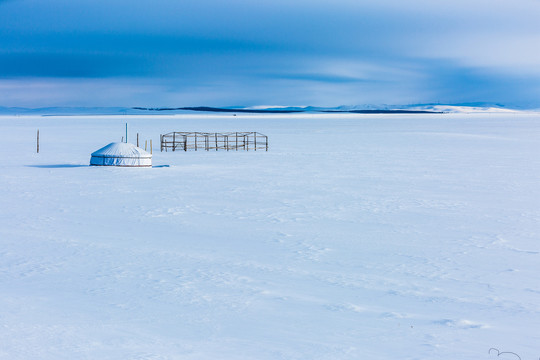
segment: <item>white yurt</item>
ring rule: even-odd
[[[96,151],[91,154],[90,165],[97,166],[112,166],[135,167],[152,167],[152,155],[144,150],[130,143],[117,142],[113,142]]]

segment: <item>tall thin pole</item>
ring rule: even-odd
[[[37,131],[37,153],[39,153],[39,128]]]
[[[125,140],[126,144],[128,141],[128,125],[126,122],[126,138],[125,136],[126,142]]]

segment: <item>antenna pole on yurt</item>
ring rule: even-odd
[[[126,122],[126,144],[128,141],[128,125]]]

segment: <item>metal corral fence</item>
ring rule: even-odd
[[[239,132],[217,133],[189,132],[172,132],[160,136],[161,148],[162,152],[171,149],[172,151],[205,150],[214,150],[218,151],[220,149],[228,151],[248,150],[261,150],[268,151],[268,137],[263,134],[255,132]]]

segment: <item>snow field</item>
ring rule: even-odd
[[[331,359],[491,359],[487,352],[491,347],[520,354],[523,359],[540,357],[540,284],[538,280],[540,220],[540,121],[536,114],[351,115],[216,115],[170,116],[0,117],[0,143],[5,152],[0,165],[0,239],[0,359]],[[269,136],[270,152],[159,152],[159,134],[172,131],[258,131]],[[124,135],[124,122],[129,122],[129,139],[154,139],[154,169],[87,167],[92,152]],[[41,153],[35,155],[35,130],[40,129]]]

